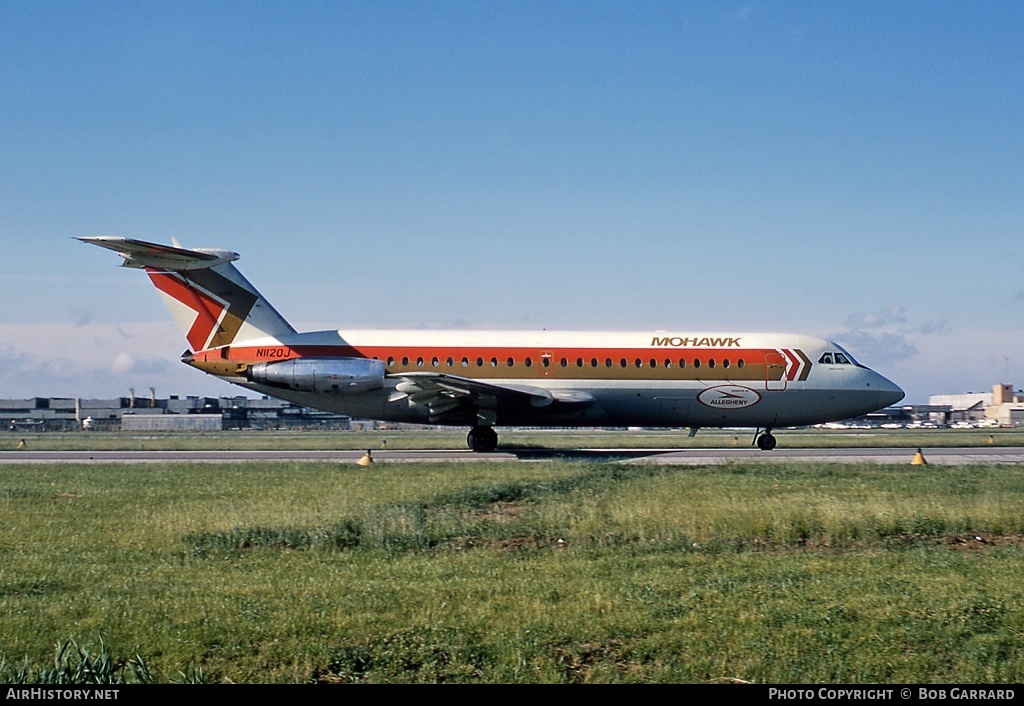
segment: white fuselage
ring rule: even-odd
[[[395,393],[405,378],[425,373],[480,382],[514,390],[549,391],[553,396],[552,404],[497,405],[493,425],[583,426],[758,427],[796,426],[840,420],[868,413],[898,402],[904,396],[899,387],[874,371],[855,363],[841,347],[824,339],[802,335],[757,333],[657,332],[415,331],[323,331],[246,341],[220,353],[221,358],[249,365],[303,358],[366,358],[384,361],[386,375],[382,388],[364,392],[338,394],[284,390],[203,367],[236,384],[312,407],[354,416],[389,421],[475,425],[472,416],[438,419],[427,406],[417,404],[414,397]]]

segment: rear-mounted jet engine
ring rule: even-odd
[[[331,394],[349,394],[366,392],[382,388],[385,374],[385,362],[380,360],[353,358],[303,358],[266,363],[260,363],[250,366],[247,371],[247,377],[252,382],[295,391]]]

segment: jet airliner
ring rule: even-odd
[[[473,451],[492,452],[499,442],[495,427],[520,425],[565,427],[614,426],[689,427],[691,436],[701,427],[751,427],[756,445],[766,452],[776,447],[775,428],[839,421],[893,405],[904,397],[903,391],[885,377],[861,364],[836,343],[807,335],[762,333],[668,332],[426,331],[336,330],[298,333],[232,264],[240,255],[226,250],[169,246],[114,236],[91,236],[78,239],[119,253],[123,266],[145,270],[184,333],[189,345],[181,361],[233,384],[313,408],[375,420],[470,427],[466,442]]]

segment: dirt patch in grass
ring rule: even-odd
[[[602,667],[606,670],[610,669],[617,672],[624,673],[628,671],[629,663],[624,657],[625,646],[623,642],[614,639],[604,643],[589,642],[577,645],[567,645],[556,648],[557,660],[562,666],[563,678],[566,683],[586,683],[590,681],[596,668]]]
[[[940,543],[946,546],[953,551],[982,552],[994,549],[1008,547],[1024,547],[1024,534],[1018,533],[1008,533],[1006,534],[970,534],[953,536],[942,538]]]
[[[551,549],[564,549],[568,547],[567,542],[560,538],[533,534],[506,538],[490,538],[474,536],[460,536],[454,538],[443,546],[437,548],[438,552],[462,551],[474,549],[495,549],[502,552],[521,552]]]
[[[832,544],[812,541],[789,545],[759,538],[739,544],[752,551],[818,553],[837,554],[877,548],[896,550],[917,546],[928,546],[945,547],[952,551],[967,552],[984,552],[1007,547],[1024,547],[1024,534],[1020,533],[995,534],[991,533],[972,533],[952,535],[933,535],[921,533],[903,533],[884,537],[880,541]],[[700,550],[699,546],[693,548]]]

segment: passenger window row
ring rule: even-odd
[[[576,367],[597,369],[601,367],[610,368],[616,367],[625,368],[631,367],[640,368],[647,367],[654,368],[663,367],[667,369],[677,366],[685,369],[688,365],[699,369],[703,364],[712,369],[720,366],[725,369],[733,367],[733,361],[729,358],[722,359],[710,358],[703,362],[701,358],[696,358],[689,361],[685,358],[675,360],[668,358],[661,360],[654,358],[647,359],[637,358],[630,360],[626,358],[615,359],[605,358],[602,362],[597,358],[576,358],[573,362],[563,356],[557,365],[562,368]],[[387,358],[386,364],[389,369],[399,364],[403,368],[414,366],[418,368],[428,367],[464,368],[473,367],[482,368],[486,367],[497,368],[503,364],[509,368],[516,368],[521,363],[511,356],[501,362],[496,356],[486,359],[482,357],[456,359],[450,356],[443,360],[436,356],[428,360],[423,357],[412,358],[406,357],[399,359],[392,357]],[[551,357],[541,356],[539,360],[542,368],[550,368],[553,362]],[[528,368],[534,365],[533,357],[522,358],[521,364]],[[745,361],[739,358],[735,363],[736,367],[741,369],[745,367]]]

